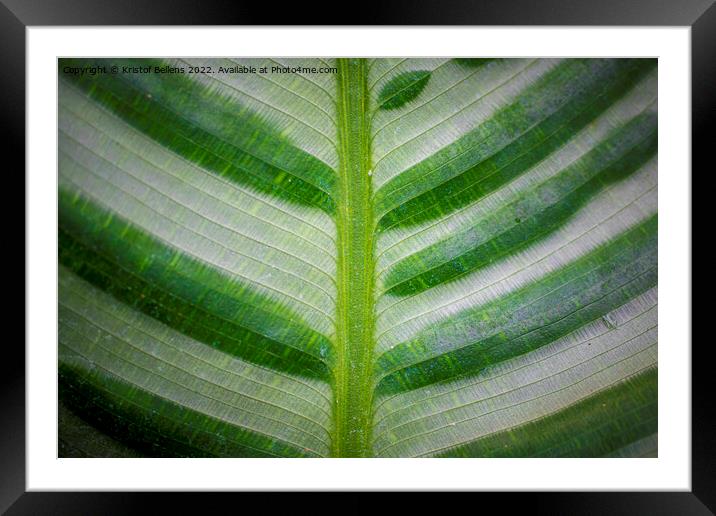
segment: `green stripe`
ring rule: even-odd
[[[399,261],[389,271],[384,281],[384,287],[388,293],[401,296],[417,293],[494,262],[525,247],[557,230],[591,199],[611,184],[627,177],[639,169],[657,152],[657,115],[645,112],[613,131],[608,138],[579,160],[552,178],[522,194],[519,198],[468,229],[454,233],[449,237]]]
[[[449,213],[476,200],[506,183],[562,145],[565,139],[586,125],[625,93],[656,65],[656,60],[635,59],[569,59],[544,75],[528,88],[513,102],[476,128],[435,154],[413,166],[382,186],[375,196],[376,212],[381,231],[399,223],[413,224]]]
[[[332,346],[328,338],[310,329],[297,314],[245,284],[237,282],[147,235],[128,222],[104,211],[90,201],[64,190],[60,190],[59,261],[82,278],[146,314],[210,346],[248,361],[293,373],[327,379]]]
[[[499,188],[536,164],[564,145],[566,141],[581,130],[635,87],[644,76],[655,67],[655,60],[635,60],[626,64],[613,81],[595,82],[588,88],[571,98],[563,107],[547,117],[491,156],[481,161],[461,174],[406,202],[385,214],[379,222],[378,231],[384,231],[394,226],[413,225],[443,217],[480,199]]]
[[[59,396],[71,409],[83,414],[99,429],[110,435],[122,436],[122,441],[151,457],[297,457],[314,455],[297,447],[277,440],[224,422],[162,398],[121,380],[112,374],[97,368],[81,368],[63,363],[63,359],[73,355],[72,351],[60,344],[59,382]]]
[[[58,458],[71,457],[75,458],[84,457],[105,457],[109,458],[126,457],[138,458],[144,456],[135,450],[101,432],[82,418],[86,415],[81,417],[70,410],[61,399],[64,392],[62,390],[58,406]]]
[[[383,86],[378,96],[378,109],[389,110],[398,108],[413,100],[420,94],[427,84],[431,76],[431,72],[426,70],[417,70],[401,73],[394,77]]]
[[[606,456],[632,443],[656,433],[658,427],[657,372],[654,368],[633,377],[556,413],[534,422],[437,453],[436,457],[601,457]]]
[[[454,61],[460,65],[465,66],[469,68],[478,68],[486,65],[493,61],[497,61],[497,58],[455,58]]]
[[[484,306],[465,310],[423,331],[410,341],[396,346],[377,359],[375,375],[378,392],[388,394],[408,390],[480,370],[490,365],[527,353],[551,342],[602,316],[657,284],[657,219],[655,215],[609,243],[538,281]]]
[[[105,74],[62,77],[116,115],[158,143],[207,170],[238,183],[248,185],[275,196],[296,202],[317,206],[330,214],[335,210],[333,198],[336,186],[336,173],[327,165],[308,153],[298,148],[239,103],[181,75],[165,74],[120,74],[115,75]],[[140,64],[135,61],[96,60],[92,63],[107,66],[115,65]],[[78,61],[62,59],[59,67],[86,64],[84,60]],[[161,61],[141,60],[143,65],[162,65]]]

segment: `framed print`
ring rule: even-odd
[[[501,9],[455,2],[450,9],[387,7],[385,16],[355,19],[373,26],[250,26],[265,15],[251,8],[228,17],[224,4],[160,4],[133,10],[119,2],[104,10],[71,0],[50,5],[5,2],[6,101],[9,153],[18,154],[23,127],[26,135],[26,341],[24,377],[13,359],[7,376],[25,389],[8,384],[5,506],[18,515],[46,503],[61,511],[119,511],[111,497],[45,491],[580,491],[580,496],[542,492],[551,510],[709,514],[712,508],[713,450],[708,431],[711,407],[698,385],[707,362],[691,344],[691,168],[713,105],[709,88],[714,10],[709,3],[691,2],[678,11],[655,2],[589,10],[586,3],[537,8],[516,1]]]

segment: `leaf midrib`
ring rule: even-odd
[[[372,371],[374,339],[374,222],[371,189],[370,138],[366,63],[364,59],[339,59],[338,98],[338,119],[340,151],[339,184],[339,201],[337,205],[338,259],[337,325],[337,361],[334,373],[334,429],[332,443],[332,455],[342,457],[364,457],[370,455],[370,439],[372,424]]]

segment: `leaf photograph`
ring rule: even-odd
[[[58,388],[59,457],[657,457],[657,60],[642,58],[62,58],[58,60]]]

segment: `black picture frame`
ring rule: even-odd
[[[588,0],[503,0],[487,1],[453,0],[425,3],[394,1],[382,1],[379,6],[364,9],[349,21],[357,25],[545,25],[690,26],[692,42],[692,165],[705,167],[709,147],[713,145],[708,129],[712,128],[716,111],[716,8],[713,0],[603,0],[599,2]],[[272,5],[223,0],[205,1],[61,0],[0,0],[0,72],[3,156],[16,158],[15,167],[6,166],[6,177],[19,177],[25,165],[24,145],[25,125],[25,31],[28,26],[67,25],[280,25],[296,23],[342,25],[338,20],[317,17],[316,10],[303,3],[285,4],[281,13]],[[533,513],[566,514],[716,514],[716,448],[713,437],[715,425],[707,341],[692,347],[692,488],[690,492],[590,493],[545,493],[509,494],[509,504],[524,504]],[[0,364],[0,407],[0,514],[126,514],[147,507],[148,498],[159,497],[167,513],[174,506],[189,510],[200,504],[191,497],[141,493],[25,493],[25,354],[17,339],[6,339]],[[691,345],[671,342],[667,345]]]

